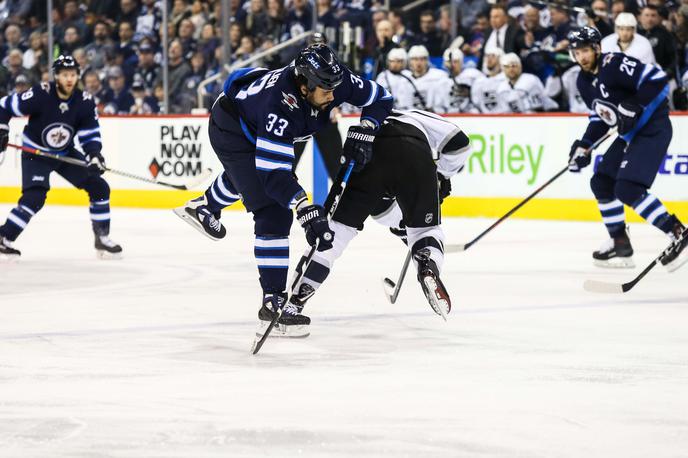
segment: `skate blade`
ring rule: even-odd
[[[276,323],[271,332],[268,338],[307,338],[310,334],[309,325],[287,325]],[[270,323],[270,322],[261,320],[255,334],[257,339],[262,338]]]
[[[440,288],[434,278],[430,276],[426,276],[423,280],[426,287],[426,297],[430,305],[434,312],[442,317],[444,321],[447,321],[447,315],[450,311],[451,307],[449,300],[440,292]]]
[[[96,255],[97,259],[102,260],[108,261],[111,260],[121,260],[123,256],[122,257],[122,252],[118,253],[111,253],[107,251],[103,250],[96,250]]]
[[[597,267],[612,269],[628,269],[635,268],[635,264],[632,257],[622,258],[617,257],[610,260],[601,260],[593,259],[593,265]]]
[[[2,253],[4,254],[0,254],[0,262],[7,264],[11,263],[15,263],[19,261],[20,259],[20,255],[12,255],[6,254]]]
[[[222,240],[219,238],[214,237],[206,232],[203,227],[198,220],[187,213],[185,205],[172,210],[180,218],[187,223],[192,227],[205,236],[211,240],[216,241]]]

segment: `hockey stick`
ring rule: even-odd
[[[383,280],[383,286],[385,290],[386,295],[391,304],[394,304],[396,301],[407,272],[411,259],[411,251],[409,250],[407,254],[398,279],[396,283],[389,278],[385,277]],[[390,288],[393,289],[391,293],[389,292]]]
[[[682,242],[684,238],[688,237],[688,229],[685,229],[677,241],[674,242],[668,247],[658,256],[637,276],[631,281],[623,284],[613,283],[594,280],[586,280],[583,286],[586,291],[598,293],[624,293],[629,291],[654,268],[664,255],[674,246]]]
[[[532,193],[480,234],[468,243],[464,244],[450,244],[445,246],[445,253],[458,252],[466,251],[468,249],[508,218],[536,196],[542,191],[568,171],[568,165],[539,187]],[[592,154],[592,151],[609,138],[616,133],[616,128],[610,130],[587,149],[587,154]]]
[[[332,217],[345,190],[353,168],[355,163],[352,159],[343,170],[343,175],[340,174],[337,181],[332,187],[325,203],[325,208],[328,215],[328,219]],[[264,333],[260,339],[255,338],[251,350],[253,355],[258,353],[269,336],[272,330],[283,313],[283,308],[279,307],[273,318]],[[298,284],[305,274],[310,263],[318,247],[318,242],[311,248],[293,282],[290,295],[285,305],[289,302],[294,294],[294,289]]]
[[[131,173],[105,167],[104,170],[111,173],[123,176],[128,178],[172,188],[182,190],[188,190],[192,189],[206,180],[212,175],[212,169],[206,169],[197,177],[185,185],[178,185],[169,183],[132,174]],[[89,163],[75,158],[57,155],[36,149],[14,144],[7,144],[12,147],[37,156],[44,157],[70,164],[82,167],[88,167]]]

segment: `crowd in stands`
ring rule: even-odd
[[[163,0],[54,0],[53,21],[54,49],[48,50],[46,0],[1,0],[0,5],[0,95],[22,91],[39,82],[49,80],[48,55],[72,54],[81,66],[83,87],[95,96],[102,114],[136,114],[157,113],[165,107],[161,65],[163,53],[167,53],[169,74],[169,113],[187,113],[197,106],[197,90],[201,82],[220,72],[225,54],[230,56],[230,63],[243,60],[306,31],[318,31],[351,68],[391,89],[400,108],[418,107],[440,112],[475,112],[585,111],[574,88],[577,68],[569,58],[566,38],[570,29],[591,24],[604,35],[603,51],[625,52],[645,62],[658,64],[672,77],[672,106],[685,110],[688,81],[688,0],[558,0],[545,2],[528,0],[456,0],[457,29],[452,40],[452,9],[447,1],[433,0],[404,12],[408,1],[392,0],[390,10],[373,0],[230,0],[229,51],[224,53],[221,0],[168,0],[168,42],[163,44]],[[288,64],[305,41],[251,64],[274,68]],[[207,95],[203,102],[206,109],[221,90],[221,79],[205,85]]]

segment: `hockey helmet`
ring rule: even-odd
[[[500,65],[503,67],[512,65],[516,65],[521,66],[521,61],[517,54],[513,53],[508,53],[500,57]]]
[[[614,23],[616,27],[631,27],[635,29],[637,28],[637,22],[636,18],[633,14],[625,12],[620,12],[617,16]]]
[[[52,65],[52,70],[54,75],[56,75],[62,70],[67,70],[72,69],[77,71],[77,75],[81,74],[80,73],[80,67],[74,58],[70,55],[59,55],[54,61]]]
[[[446,68],[451,68],[451,62],[457,61],[463,62],[464,57],[464,53],[460,49],[456,48],[450,48],[445,50],[443,54],[443,63]]]
[[[408,54],[409,59],[420,58],[427,58],[429,57],[429,53],[426,47],[422,45],[415,45],[410,48]]]
[[[387,61],[395,61],[400,60],[404,62],[404,64],[406,64],[408,56],[406,50],[402,48],[395,48],[391,50],[390,50],[387,55]]]
[[[586,26],[569,32],[567,39],[569,42],[569,50],[581,48],[589,46],[599,46],[602,38],[600,32],[592,27]]]
[[[327,90],[333,90],[343,81],[343,68],[333,50],[325,44],[321,43],[317,43],[309,46],[302,50],[296,58],[294,64],[294,73],[296,77],[301,76],[305,78],[307,82],[307,87],[311,91],[318,87]]]

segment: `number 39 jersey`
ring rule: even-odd
[[[294,205],[294,197],[302,191],[292,173],[294,158],[293,141],[312,135],[330,123],[330,111],[345,102],[362,108],[361,119],[367,119],[379,127],[392,109],[393,99],[390,93],[375,82],[359,78],[344,67],[343,82],[333,91],[334,100],[322,111],[314,108],[303,98],[294,79],[292,65],[272,71],[260,68],[242,69],[231,74],[224,85],[224,93],[237,109],[245,136],[256,147],[256,169],[268,195],[284,206]]]
[[[623,102],[639,105],[643,108],[643,112],[634,129],[623,137],[626,141],[630,141],[638,130],[642,128],[659,108],[665,108],[660,112],[668,114],[667,101],[668,90],[666,73],[654,64],[645,64],[634,58],[621,53],[602,53],[599,58],[599,70],[597,74],[581,71],[577,79],[577,87],[584,102],[590,110],[589,119],[590,123],[583,138],[591,144],[604,135],[609,128],[615,126],[618,121],[618,105]]]
[[[92,97],[89,93],[76,89],[68,100],[64,100],[58,97],[54,83],[43,83],[32,87],[23,93],[6,96],[0,99],[0,124],[7,125],[13,116],[28,116],[29,120],[23,132],[23,144],[29,147],[51,152],[57,154],[66,154],[74,145],[74,138],[78,138],[80,145],[86,154],[100,151],[102,147],[96,107]]]

